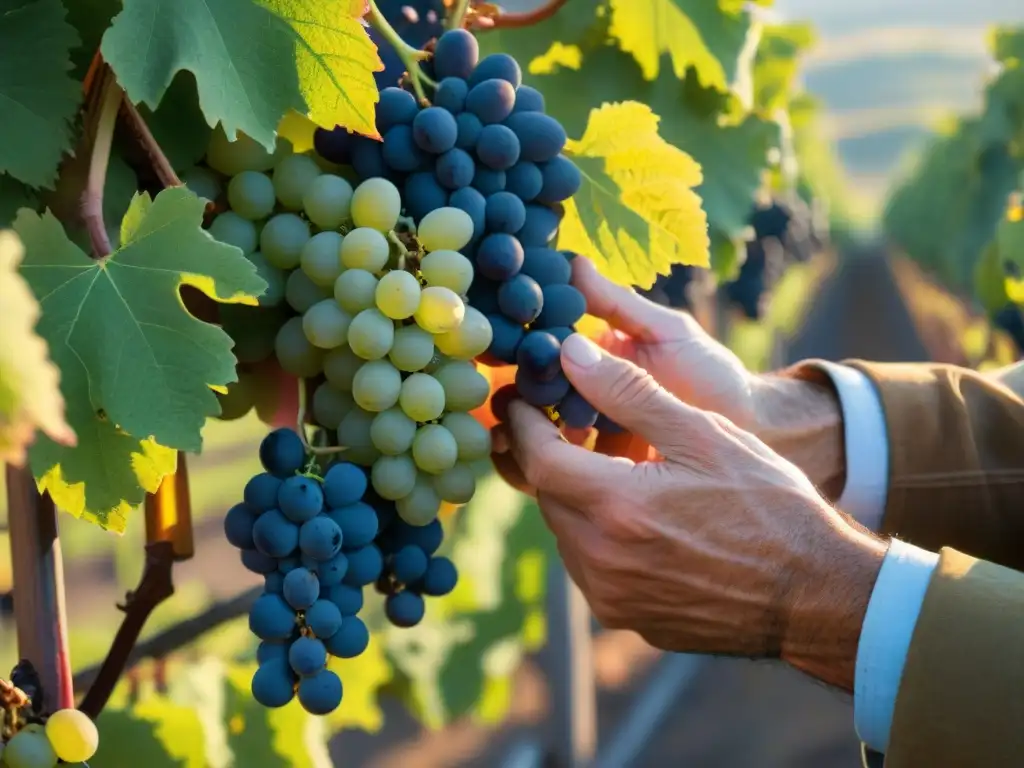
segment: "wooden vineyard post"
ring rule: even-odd
[[[165,541],[171,543],[174,561],[189,560],[195,555],[188,470],[186,453],[178,451],[176,472],[164,478],[156,493],[147,495],[145,499],[145,517],[147,544]]]
[[[48,494],[39,494],[31,471],[7,465],[6,471],[9,529],[15,595],[14,610],[19,656],[31,663],[40,677],[44,694],[43,709],[50,710],[73,707],[74,703],[67,627],[62,554],[58,536],[57,509]]]

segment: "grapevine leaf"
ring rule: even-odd
[[[592,111],[585,131],[579,141],[571,141],[565,149],[581,170],[584,183],[574,199],[566,203],[566,217],[560,230],[559,245],[592,259],[601,271],[616,282],[650,288],[659,274],[669,274],[672,264],[708,265],[707,219],[693,188],[702,183],[701,169],[693,159],[661,138],[658,133],[659,118],[646,105],[635,102],[610,103]]]
[[[20,465],[25,459],[24,447],[31,442],[37,428],[41,429],[54,440],[66,445],[74,445],[75,435],[64,419],[64,403],[59,388],[60,372],[50,360],[46,342],[35,334],[34,327],[39,317],[39,306],[29,287],[17,271],[23,252],[21,243],[13,232],[0,230],[0,317],[3,321],[0,331],[0,461]]]
[[[252,303],[266,285],[236,248],[215,242],[201,227],[204,203],[184,188],[171,188],[151,200],[145,195],[136,196],[121,226],[122,247],[102,261],[91,260],[67,238],[58,221],[48,212],[41,216],[23,209],[14,225],[25,244],[26,256],[21,270],[44,310],[37,332],[47,341],[62,375],[61,389],[68,407],[68,420],[80,439],[77,448],[65,448],[45,439],[38,440],[31,453],[32,467],[42,486],[50,491],[61,508],[118,531],[123,530],[128,509],[140,503],[176,465],[175,449],[199,451],[204,418],[218,413],[217,400],[209,385],[222,386],[236,379],[230,339],[220,328],[201,322],[186,312],[177,291],[187,283],[222,301]]]
[[[367,649],[355,659],[342,659],[332,656],[327,666],[339,675],[345,685],[343,705],[325,717],[327,724],[332,731],[346,729],[357,729],[370,733],[378,732],[383,726],[383,714],[378,702],[378,691],[393,679],[393,670],[385,655],[383,646],[378,637],[372,636]]]
[[[36,208],[38,201],[34,191],[9,175],[0,174],[0,228],[6,227],[12,224],[17,212],[21,208]]]
[[[998,228],[995,243],[1001,265],[1005,270],[1010,264],[1015,275],[1007,279],[1006,285],[1008,294],[1014,302],[1019,304],[1024,303],[1024,257],[1024,204],[1017,198],[1010,206],[1006,216]]]
[[[801,61],[800,57],[815,41],[813,28],[807,24],[783,24],[766,27],[761,34],[754,62],[754,108],[768,114],[788,106],[794,86],[797,82],[800,72]]]
[[[675,76],[681,79],[692,66],[703,85],[725,91],[732,86],[745,62],[740,55],[747,45],[752,23],[748,12],[731,1],[728,5],[710,0],[610,0],[611,13],[610,36],[616,40],[623,51],[633,56],[641,68],[645,80],[655,80],[659,74],[662,54],[668,54]]]
[[[283,115],[294,109],[327,129],[339,125],[377,138],[374,115],[377,92],[372,74],[384,66],[359,19],[366,11],[366,0],[222,0],[214,4],[198,0],[125,0],[123,9],[104,36],[101,51],[132,100],[156,110],[178,71],[187,69],[195,75],[202,111],[211,127],[219,121],[231,140],[239,130],[273,151],[275,131]],[[140,38],[149,42],[140,48]]]
[[[175,704],[163,697],[150,695],[132,707],[124,708],[106,707],[99,717],[97,725],[103,735],[97,753],[88,763],[94,768],[119,768],[127,764],[160,768],[202,768],[207,765],[202,724],[194,710]]]
[[[89,67],[100,44],[104,33],[110,25],[111,21],[121,8],[121,0],[68,0],[65,4],[67,8],[67,20],[75,29],[81,42],[72,52],[71,59],[74,65],[73,74],[76,79],[83,80],[88,72]]]
[[[206,122],[199,104],[195,79],[188,72],[179,72],[162,98],[159,106],[154,112],[144,105],[140,111],[157,142],[175,170],[182,172],[194,165],[203,157],[210,142],[211,128]]]
[[[992,243],[984,252],[975,266],[973,277],[975,295],[986,310],[991,313],[995,313],[1004,308],[1010,301],[1007,290],[1008,286],[1005,268],[999,258],[997,243]]]
[[[20,0],[14,4],[7,3],[0,12],[0,50],[4,58],[0,70],[0,170],[34,187],[51,187],[56,178],[61,156],[71,147],[72,133],[71,122],[80,101],[80,87],[68,74],[71,67],[70,52],[79,42],[74,28],[65,21],[66,12],[60,0]]]

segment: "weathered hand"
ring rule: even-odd
[[[605,456],[568,443],[543,413],[518,401],[510,405],[506,453],[536,493],[542,513],[555,534],[566,566],[604,626],[634,629],[656,647],[677,651],[785,658],[830,683],[850,687],[861,621],[884,553],[884,545],[833,510],[797,468],[725,418],[684,404],[633,363],[612,356],[577,334],[563,345],[563,367],[576,388],[603,413],[651,443],[665,460],[635,463],[627,459]]]

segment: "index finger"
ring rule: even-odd
[[[580,504],[606,498],[612,489],[630,480],[630,470],[635,464],[631,461],[597,454],[564,440],[557,426],[539,410],[520,401],[514,401],[509,408],[509,424],[511,431],[511,448],[513,455],[527,482],[540,493],[546,493],[568,502],[578,509]]]

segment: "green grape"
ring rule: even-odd
[[[390,254],[390,246],[384,235],[373,229],[364,227],[351,230],[344,238],[341,251],[343,265],[348,269],[364,269],[373,273],[379,272],[387,265]]]
[[[442,334],[457,328],[465,316],[465,304],[459,296],[448,288],[431,286],[422,290],[419,305],[414,315],[417,324],[425,330],[433,334]]]
[[[397,403],[402,385],[401,373],[387,360],[374,360],[365,363],[355,374],[352,385],[352,394],[356,403],[366,411],[379,412],[389,409]]]
[[[436,350],[435,351],[430,361],[422,370],[426,373],[433,375],[435,371],[436,371],[451,361],[448,357]],[[432,340],[435,338],[431,335]]]
[[[369,178],[357,186],[351,201],[351,213],[354,224],[358,227],[367,227],[380,232],[389,232],[396,226],[401,210],[401,196],[396,186],[391,182],[382,178]]]
[[[373,274],[363,269],[347,269],[336,280],[333,287],[334,297],[338,304],[347,311],[355,314],[375,306],[375,292],[377,288],[378,280]]]
[[[222,421],[232,421],[243,417],[249,413],[255,405],[254,380],[245,374],[239,374],[238,381],[228,384],[226,394],[215,392],[221,411],[216,418]]]
[[[383,456],[377,459],[371,470],[371,484],[378,495],[387,500],[396,501],[408,495],[413,491],[417,478],[417,471],[415,463],[408,455]]]
[[[339,176],[325,173],[314,179],[309,185],[302,198],[302,206],[307,216],[315,225],[324,230],[336,229],[349,218],[353,194],[353,189],[347,181]]]
[[[336,431],[345,415],[355,407],[352,395],[333,386],[330,382],[326,381],[321,383],[314,392],[312,400],[312,413],[316,422],[323,427],[332,431]]]
[[[384,455],[396,455],[404,453],[410,449],[417,430],[417,423],[411,419],[399,408],[391,408],[377,414],[371,426],[371,439],[374,446]]]
[[[291,272],[287,279],[285,289],[285,300],[291,308],[300,314],[306,312],[315,304],[330,297],[330,293],[325,289],[316,285],[300,268]]]
[[[310,230],[307,222],[294,213],[280,213],[268,220],[260,234],[260,248],[268,262],[281,269],[294,269],[299,266],[302,250],[310,238]]]
[[[469,214],[459,208],[444,207],[433,210],[424,216],[417,229],[417,238],[421,246],[428,252],[443,250],[459,251],[471,241],[474,233],[473,221]]]
[[[466,464],[460,462],[451,468],[433,477],[433,488],[440,498],[447,502],[460,505],[468,503],[474,495],[476,486],[476,477],[472,468]]]
[[[323,231],[310,238],[303,248],[300,254],[300,263],[301,269],[316,285],[326,289],[331,289],[343,269],[340,256],[342,237],[339,233],[331,231]]]
[[[487,317],[471,306],[466,306],[463,322],[455,329],[446,333],[437,335],[434,340],[437,347],[442,353],[455,360],[471,360],[486,351],[490,345],[493,337],[493,332],[491,324]]]
[[[338,389],[350,392],[355,374],[365,361],[354,353],[347,345],[331,350],[325,357],[323,363],[323,370],[328,382]]]
[[[491,438],[490,431],[481,424],[476,418],[465,412],[452,412],[447,414],[442,418],[441,423],[453,436],[458,448],[458,459],[466,463],[491,456]]]
[[[262,173],[255,171],[245,171],[233,177],[229,183],[227,191],[227,197],[230,208],[244,218],[254,221],[267,218],[273,211],[276,201],[273,184],[269,177]]]
[[[353,318],[336,304],[333,299],[326,299],[312,306],[302,317],[302,325],[307,338],[313,345],[322,349],[332,349],[344,345],[347,340],[348,330]]]
[[[377,308],[385,315],[395,320],[402,320],[411,317],[417,309],[420,301],[421,289],[419,282],[411,273],[399,270],[395,270],[386,274],[380,279],[375,292],[375,300]]]
[[[394,337],[394,322],[388,318],[375,308],[370,308],[357,314],[349,327],[348,340],[349,345],[356,354],[366,360],[376,360],[384,357],[390,351]]]
[[[259,143],[239,131],[235,140],[229,140],[219,125],[212,133],[206,156],[206,162],[213,169],[227,176],[234,176],[245,171],[268,171],[272,169],[276,161],[289,153],[290,148],[287,141],[279,139],[273,154],[269,152]]]
[[[418,474],[412,491],[406,496],[396,501],[396,509],[401,519],[410,525],[419,526],[427,525],[436,519],[442,501],[434,489],[430,475]]]
[[[92,758],[98,749],[99,739],[98,729],[91,719],[82,711],[68,708],[56,711],[48,718],[45,728],[45,734],[58,758],[68,763],[82,763]]]
[[[303,196],[314,180],[321,174],[321,170],[314,159],[306,155],[296,154],[284,158],[274,167],[273,178],[273,184],[277,199],[285,208],[294,211],[302,210],[303,205]]]
[[[469,259],[459,252],[451,250],[436,250],[423,258],[420,265],[421,272],[428,285],[448,288],[461,296],[466,294],[472,283],[474,275],[474,268]]]
[[[338,429],[338,444],[348,449],[341,453],[343,459],[369,468],[380,456],[380,452],[373,446],[370,435],[370,430],[374,415],[355,407],[341,419]]]
[[[418,422],[427,422],[432,421],[440,417],[445,407],[445,391],[439,382],[431,376],[423,373],[413,373],[403,381],[399,401],[402,410],[412,419]]]
[[[426,424],[419,429],[412,445],[412,456],[418,468],[432,474],[437,474],[453,467],[458,459],[458,447],[454,436],[445,427],[435,424]]]
[[[54,768],[58,763],[58,758],[49,740],[41,726],[35,725],[30,725],[23,728],[6,743],[3,753],[4,765],[8,768]]]
[[[415,325],[408,325],[396,329],[392,348],[389,354],[390,360],[400,371],[413,372],[421,370],[430,363],[434,356],[434,336]]]
[[[258,246],[258,237],[256,225],[251,221],[242,217],[233,211],[225,211],[216,217],[208,229],[210,235],[219,241],[240,248],[245,255],[254,252]]]
[[[473,363],[464,361],[453,361],[441,366],[432,374],[444,390],[446,407],[450,411],[470,411],[481,406],[486,402],[490,392],[490,386],[487,378],[477,371]]]
[[[275,341],[275,354],[282,369],[287,373],[300,378],[312,378],[321,372],[325,351],[312,345],[305,335],[302,317],[293,317],[284,323],[278,332]]]
[[[216,201],[222,191],[222,187],[219,177],[213,172],[201,166],[194,166],[186,172],[182,179],[186,187],[199,197],[211,202]]]
[[[267,287],[257,299],[261,307],[273,307],[281,304],[284,299],[286,286],[286,277],[284,271],[270,265],[259,251],[245,255],[247,259],[256,267],[257,274],[267,283]]]

